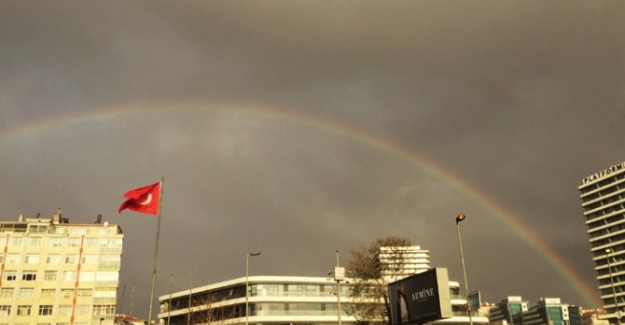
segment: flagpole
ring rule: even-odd
[[[159,245],[160,227],[161,222],[162,198],[163,189],[164,177],[162,177],[159,188],[160,191],[159,196],[159,212],[158,216],[156,238],[155,245],[155,249],[153,263],[153,267],[151,288],[149,308],[148,319],[148,325],[151,325],[154,294],[156,275],[157,270],[158,252]]]

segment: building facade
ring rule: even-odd
[[[582,321],[579,307],[570,305],[562,304],[559,298],[544,298],[534,305],[530,306],[529,310],[523,313],[522,325],[581,325]]]
[[[162,324],[180,325],[193,324],[243,324],[241,323],[282,325],[299,324],[336,324],[339,318],[339,304],[337,292],[337,284],[333,279],[316,277],[264,276],[253,276],[248,278],[243,277],[166,295],[159,296],[160,310],[158,316]],[[340,315],[342,323],[353,324],[356,320],[345,313],[349,300],[348,296],[349,284],[343,282],[340,286],[340,297],[342,306]],[[246,282],[249,289],[248,303],[249,307],[249,314],[245,313],[246,298],[245,294]]]
[[[101,222],[100,215],[94,223],[69,223],[69,220],[62,218],[60,211],[51,218],[25,218],[21,215],[16,222],[4,221],[0,222],[0,246],[3,251],[0,255],[0,325],[21,325],[112,324],[114,320],[122,250],[123,234],[119,226]]]
[[[393,282],[406,277],[429,270],[430,268],[430,261],[429,250],[425,250],[418,246],[387,246],[385,247],[380,247],[379,252],[377,257],[380,264],[382,278],[387,282]]]
[[[490,308],[489,317],[491,324],[499,324],[522,325],[523,313],[528,311],[528,301],[523,301],[521,297],[516,296],[512,296],[501,300],[501,302]]]
[[[332,279],[320,277],[266,276],[252,276],[247,279],[249,290],[248,304],[250,313],[245,314],[245,295],[246,277],[238,278],[174,293],[159,296],[160,310],[158,316],[160,324],[169,325],[204,324],[237,324],[292,325],[356,324],[356,318],[347,314],[346,311],[353,302],[349,296],[350,278],[340,284],[340,322],[339,318],[339,302],[337,292],[337,284]],[[454,317],[434,322],[431,324],[467,324],[471,321],[475,324],[488,324],[488,317],[475,316],[470,320],[463,306],[467,301],[459,295],[459,284],[453,281],[449,281]]]
[[[603,302],[603,308],[614,317],[624,317],[625,303],[625,161],[584,178],[578,188],[581,200],[593,260],[595,264],[596,278],[599,284],[600,295]]]
[[[237,324],[292,325],[356,324],[358,320],[347,312],[356,304],[375,304],[373,301],[351,298],[349,292],[358,280],[346,278],[338,283],[330,278],[283,276],[255,276],[247,278],[239,278],[166,295],[159,296],[160,311],[158,316],[162,324],[169,325],[204,324]],[[377,258],[384,283],[389,283],[430,269],[429,251],[422,249],[418,246],[395,246],[380,248]],[[474,315],[470,317],[466,310],[467,298],[459,295],[460,287],[458,282],[449,281],[449,286],[453,317],[433,322],[432,324],[488,324],[488,317]],[[249,287],[249,295],[246,300],[246,282]],[[249,308],[246,315],[246,302]]]

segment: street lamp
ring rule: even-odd
[[[470,325],[473,325],[472,317],[470,308],[469,303],[469,294],[468,283],[465,264],[462,243],[461,239],[459,223],[467,218],[464,214],[460,214],[456,217],[456,221],[457,235],[459,244],[463,273],[465,286],[465,290],[467,305],[467,311],[469,319]]]
[[[340,251],[336,250],[336,266],[333,271],[334,279],[336,281],[337,285],[336,290],[337,288],[337,309],[338,325],[342,325],[341,308],[341,291],[340,282],[345,280],[345,268],[339,266],[339,252]]]
[[[609,273],[610,281],[615,308],[616,324],[620,324],[620,311],[618,305],[617,300],[612,274],[610,262],[609,255],[612,251],[610,248],[606,248],[605,251],[606,255],[606,259]]]
[[[249,303],[249,257],[252,256],[257,256],[261,254],[262,253],[258,251],[256,252],[251,252],[246,255],[246,279],[245,292],[246,290],[245,297],[245,315],[246,319],[245,324],[248,325]]]

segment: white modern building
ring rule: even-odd
[[[406,277],[429,270],[430,268],[430,260],[429,251],[423,249],[419,246],[384,246],[379,248],[378,258],[383,279],[387,282],[393,282]]]
[[[123,241],[123,233],[118,225],[102,223],[100,215],[93,223],[71,223],[61,216],[60,211],[51,218],[25,218],[21,215],[17,221],[0,221],[0,264],[0,324],[38,325],[42,324],[59,325],[73,324],[77,325],[100,324],[112,324],[114,320]]]
[[[357,324],[357,319],[347,313],[351,304],[373,302],[354,301],[349,295],[349,290],[356,280],[347,278],[338,285],[333,278],[284,276],[253,276],[234,279],[159,296],[160,311],[158,315],[161,324],[168,325],[209,324],[304,325]],[[407,247],[382,247],[377,257],[385,280],[397,280],[430,269],[429,252],[417,246]],[[481,316],[469,316],[466,311],[466,297],[459,295],[460,287],[459,282],[449,281],[450,296],[454,317],[437,321],[431,324],[488,324],[488,318]],[[245,293],[246,283],[249,287],[247,301]],[[247,303],[249,312],[245,313]],[[341,289],[337,296],[337,288]]]
[[[336,324],[339,318],[338,310],[337,285],[332,279],[321,277],[262,276],[252,276],[246,279],[249,289],[248,303],[249,307],[249,315],[245,313],[246,298],[245,294],[246,278],[242,277],[161,296],[159,297],[160,309],[158,316],[162,324],[182,325],[191,324],[244,324],[242,323],[283,325],[296,324]],[[349,304],[348,293],[349,283],[342,283],[340,296],[341,304]],[[352,324],[356,321],[344,312],[346,305],[342,305],[341,323]]]
[[[603,308],[610,314],[610,318],[625,316],[625,169],[625,161],[584,178],[578,188],[580,195],[592,255],[595,265],[596,277],[599,284],[600,295],[603,302]]]

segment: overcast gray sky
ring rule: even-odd
[[[153,216],[117,211],[126,191],[165,179],[156,296],[169,294],[171,273],[176,291],[245,275],[245,255],[251,251],[263,251],[250,262],[250,275],[325,276],[335,262],[335,249],[346,263],[350,249],[383,236],[400,235],[430,251],[433,267],[448,267],[451,279],[463,282],[454,218],[461,212],[468,216],[461,226],[470,290],[481,290],[484,300],[495,302],[514,294],[533,302],[549,296],[589,308],[600,306],[577,187],[584,177],[625,160],[622,142],[625,134],[625,1],[225,1],[1,1],[0,8],[0,211],[2,220],[17,220],[18,214],[51,216],[58,208],[73,222],[95,221],[98,214],[123,228],[125,237],[121,286],[127,289],[120,311],[130,313],[130,289],[135,286],[134,315],[147,317],[156,221]]]

